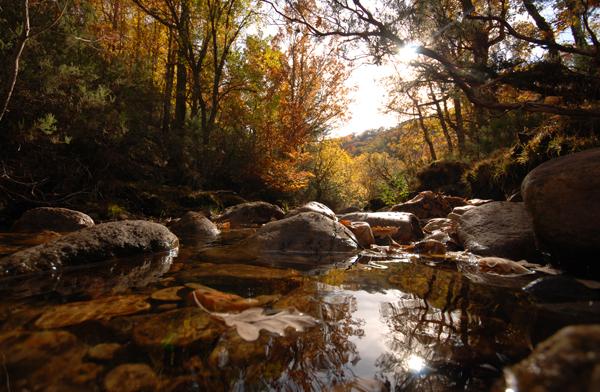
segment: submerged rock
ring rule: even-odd
[[[305,204],[290,211],[286,215],[286,217],[291,217],[300,213],[307,212],[314,212],[319,213],[329,218],[334,220],[336,219],[336,215],[330,208],[323,204],[315,201],[312,201]]]
[[[466,205],[466,201],[459,197],[455,197],[447,196],[429,191],[420,192],[420,193],[412,199],[404,203],[393,206],[391,210],[398,212],[406,212],[414,214],[420,219],[425,219],[446,217],[451,212],[454,207]]]
[[[206,239],[210,240],[216,238],[220,232],[216,225],[207,218],[203,213],[191,211],[189,211],[181,217],[178,221],[169,226],[169,230],[176,234],[179,237],[198,239]]]
[[[146,364],[123,364],[111,370],[106,376],[104,380],[104,386],[107,392],[141,392],[154,391],[158,386],[159,381],[155,372]]]
[[[156,223],[145,221],[121,221],[101,224],[66,235],[50,242],[21,251],[4,258],[0,259],[0,277],[37,272],[54,272],[64,266],[87,264],[102,261],[114,257],[166,251],[178,248],[178,238],[164,226]]]
[[[343,215],[339,219],[354,222],[368,222],[374,232],[376,227],[383,227],[397,229],[389,231],[391,238],[397,241],[404,242],[410,242],[422,238],[423,236],[419,222],[415,215],[410,213],[396,212],[358,212]]]
[[[496,256],[511,259],[535,259],[538,255],[535,245],[532,223],[523,203],[511,202],[495,202],[488,203],[466,212],[460,218],[458,233],[458,239],[465,249],[476,254],[486,256]]]
[[[564,328],[545,341],[539,344],[527,358],[515,365],[504,370],[504,380],[497,384],[494,391],[542,391],[546,392],[595,391],[600,390],[600,325],[583,325],[579,326],[571,326]]]
[[[600,251],[600,173],[600,147],[586,151],[554,159],[544,163],[532,170],[523,181],[521,188],[525,204],[532,217],[536,238],[542,250],[550,253],[554,259],[560,261],[562,267],[573,269],[593,268],[598,274],[597,256]]]
[[[115,316],[135,314],[149,309],[150,305],[146,300],[146,296],[136,295],[123,295],[103,298],[91,301],[77,302],[69,303],[50,308],[41,315],[35,323],[37,327],[46,329],[51,328],[56,328],[79,324],[91,320],[108,319]]]
[[[522,289],[540,302],[551,303],[564,302],[600,300],[600,291],[592,289],[581,283],[575,279],[563,276],[548,276],[537,279],[526,286]]]
[[[88,227],[94,226],[94,222],[91,217],[81,212],[65,208],[45,207],[39,207],[27,211],[13,225],[12,230],[16,232],[39,232],[44,231],[67,232],[76,231]]]
[[[228,208],[219,216],[215,220],[216,222],[221,223],[229,222],[231,228],[236,228],[253,225],[260,225],[275,220],[282,219],[285,215],[282,209],[275,205],[266,202],[256,201],[236,205]]]
[[[141,346],[161,347],[176,346],[186,346],[198,341],[209,341],[215,338],[220,332],[219,324],[213,322],[210,314],[203,310],[198,308],[183,308],[161,313],[145,319],[141,322],[135,325],[133,331],[133,336],[135,343]]]

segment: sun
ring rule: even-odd
[[[420,44],[416,42],[410,42],[399,48],[395,56],[397,60],[404,63],[408,63],[416,59],[419,55],[418,50]]]

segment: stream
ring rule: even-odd
[[[461,272],[455,261],[434,259],[407,253],[393,258],[355,259],[327,268],[314,269],[304,265],[279,263],[228,263],[217,258],[202,259],[200,250],[221,244],[183,244],[178,251],[109,261],[93,265],[0,281],[3,300],[0,309],[0,390],[15,391],[364,391],[487,391],[502,375],[502,369],[526,357],[535,345],[566,325],[600,321],[596,303],[573,304],[537,303],[520,288],[540,276],[540,272],[524,278],[499,277],[485,280]],[[263,329],[256,341],[243,340],[235,329],[196,305],[195,289],[208,294],[203,303],[214,306],[215,313],[237,313],[235,297],[254,298],[268,316],[286,309],[308,316],[316,322],[300,331],[287,327],[284,337]],[[24,235],[0,234],[0,257],[46,239]],[[229,243],[244,237],[244,233],[231,232]]]

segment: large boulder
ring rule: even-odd
[[[213,239],[218,236],[220,232],[216,225],[207,218],[203,213],[191,211],[189,211],[181,217],[178,221],[169,226],[169,230],[176,234],[177,236],[181,237],[199,239]]]
[[[539,344],[529,356],[517,364],[504,370],[504,379],[497,384],[493,391],[534,391],[547,392],[596,391],[600,390],[600,325],[583,325],[579,326],[571,326],[564,328],[545,341]]]
[[[548,253],[565,268],[572,268],[587,267],[597,259],[600,247],[600,148],[586,151],[562,157],[543,163],[528,174],[522,184],[522,193],[525,204],[532,217],[536,238],[540,249]],[[596,265],[596,271],[600,270]]]
[[[172,250],[178,246],[178,238],[164,226],[156,223],[145,221],[119,221],[96,225],[64,236],[50,242],[20,251],[4,258],[0,259],[0,277],[37,272],[54,271],[64,266],[80,265],[96,262],[115,257]]]
[[[424,191],[405,203],[394,205],[391,210],[397,212],[406,212],[414,214],[420,219],[425,219],[446,217],[452,210],[455,207],[466,205],[466,201],[464,199],[457,197],[447,196],[429,191]]]
[[[479,255],[502,257],[515,260],[526,259],[535,259],[538,255],[535,245],[532,223],[523,203],[513,202],[493,202],[477,207],[466,212],[459,218],[458,239],[462,246],[467,250]]]
[[[387,227],[398,228],[392,236],[394,240],[402,242],[409,242],[419,239],[423,237],[419,221],[415,215],[409,213],[395,212],[356,212],[340,216],[340,219],[352,222],[368,222],[371,228],[382,227]]]
[[[219,216],[214,221],[221,223],[229,222],[230,226],[233,228],[255,225],[260,225],[275,220],[282,219],[285,215],[283,210],[278,206],[265,202],[258,201],[254,202],[251,202],[239,204],[228,208]]]
[[[222,248],[206,248],[202,253],[205,257],[230,260],[245,260],[255,259],[274,260],[283,258],[287,260],[298,259],[304,259],[308,262],[317,264],[332,259],[328,256],[344,258],[357,252],[358,245],[357,240],[351,231],[343,225],[319,213],[313,212],[305,212],[294,216],[265,224],[253,235],[235,245]]]
[[[90,227],[94,225],[93,219],[89,216],[81,212],[64,208],[46,207],[41,207],[26,211],[13,225],[12,230],[16,232],[39,232],[43,231],[70,232],[79,230],[86,227]]]
[[[290,217],[304,212],[316,212],[335,220],[336,219],[336,215],[330,208],[323,204],[315,201],[312,201],[305,204],[290,211],[286,215],[286,217]]]

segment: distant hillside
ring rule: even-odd
[[[393,128],[381,128],[368,130],[360,134],[354,134],[339,138],[341,146],[344,149],[353,156],[357,156],[367,152],[386,152],[390,154],[394,154],[394,146],[397,146],[400,141],[402,132],[411,121],[406,121]]]

